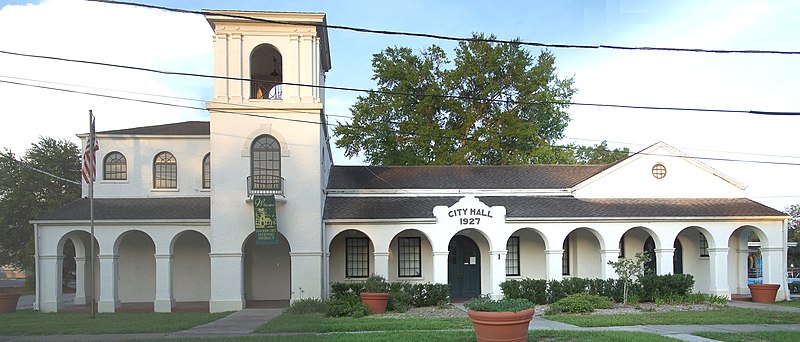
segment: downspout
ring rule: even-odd
[[[39,276],[40,269],[39,236],[39,226],[37,222],[34,226],[34,233],[35,255],[35,268],[34,272],[35,282],[35,300],[33,306],[33,311],[39,311],[40,295],[40,274]]]

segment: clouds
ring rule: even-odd
[[[7,51],[161,69],[211,74],[211,29],[202,17],[74,0],[49,0],[36,5],[9,5],[0,9],[0,31],[11,33],[0,36],[0,49]],[[78,141],[74,134],[88,131],[88,111],[92,109],[97,117],[97,130],[104,130],[206,118],[205,112],[136,103],[0,83],[0,93],[5,100],[2,111],[6,124],[0,125],[0,145],[20,154],[41,136]],[[168,77],[146,72],[0,54],[0,80],[25,83],[126,97],[192,105],[202,107],[202,103],[133,94],[131,92],[202,99],[211,89],[211,83],[203,81],[204,87],[194,86],[199,80],[182,77]],[[93,88],[68,86],[67,84],[86,86]],[[31,80],[47,81],[51,83],[36,82]]]

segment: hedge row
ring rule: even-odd
[[[450,288],[448,284],[443,284],[396,282],[389,283],[390,302],[390,306],[407,306],[420,307],[441,305],[445,303],[449,303],[450,295]],[[363,288],[363,283],[351,283],[335,282],[331,284],[331,298],[345,298],[353,295],[358,296]]]
[[[526,278],[521,280],[509,280],[502,282],[500,286],[505,297],[512,298],[525,298],[537,304],[546,304],[553,303],[572,294],[586,294],[606,297],[616,302],[622,302],[623,292],[623,283],[617,279],[599,279],[577,278],[573,277],[558,281]],[[688,274],[662,275],[649,274],[642,277],[630,285],[629,296],[634,296],[638,301],[651,302],[661,296],[683,296],[691,293],[694,283],[693,276]]]

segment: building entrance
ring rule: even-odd
[[[478,297],[480,294],[480,253],[478,247],[472,239],[466,236],[456,235],[451,240],[448,248],[449,252],[448,259],[448,283],[450,286],[452,299],[458,299]]]

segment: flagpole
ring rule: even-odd
[[[91,286],[91,316],[94,320],[96,311],[95,308],[96,299],[95,282],[95,254],[94,247],[95,243],[94,224],[94,204],[93,206],[94,194],[93,188],[95,171],[90,174],[88,183],[89,195],[90,227],[90,250]],[[95,138],[95,132],[94,117],[90,109],[89,114],[90,132],[88,142],[91,155],[93,156],[95,152],[94,150],[96,145]],[[93,159],[90,163],[96,163]]]

